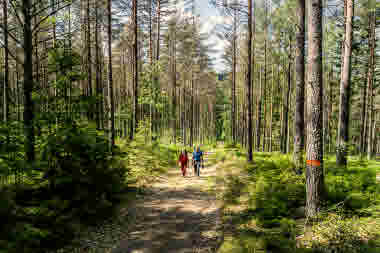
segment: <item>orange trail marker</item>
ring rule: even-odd
[[[321,166],[321,161],[317,160],[307,160],[306,163],[311,166]]]

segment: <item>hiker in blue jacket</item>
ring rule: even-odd
[[[194,166],[194,174],[198,176],[200,175],[200,170],[201,164],[203,161],[203,152],[201,151],[199,145],[196,150],[196,151],[193,152],[193,158],[192,158]]]

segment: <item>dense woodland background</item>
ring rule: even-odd
[[[374,0],[337,0],[311,1],[289,0],[234,1],[214,0],[209,2],[224,16],[224,23],[215,27],[219,39],[225,41],[223,58],[225,70],[219,73],[215,70],[212,45],[207,41],[209,35],[201,33],[202,20],[196,13],[197,3],[191,0],[1,0],[0,49],[1,110],[0,139],[0,215],[5,223],[0,229],[0,252],[33,252],[57,249],[74,237],[73,219],[90,222],[109,214],[114,204],[121,201],[120,196],[141,180],[149,181],[151,177],[174,165],[179,149],[197,144],[211,145],[224,144],[246,151],[248,162],[255,160],[255,152],[273,152],[293,155],[291,167],[297,173],[303,173],[306,167],[306,179],[316,176],[314,182],[307,180],[307,213],[311,218],[319,212],[323,185],[323,158],[337,155],[337,165],[347,166],[347,156],[372,161],[380,151],[380,93],[379,40],[380,5]],[[316,34],[323,34],[318,41],[309,39]],[[320,55],[312,49],[320,46]],[[318,197],[313,200],[312,192]]]

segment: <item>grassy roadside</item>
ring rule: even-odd
[[[326,188],[327,196],[325,206],[319,222],[305,227],[304,207],[305,203],[305,184],[304,175],[297,175],[292,171],[293,166],[291,157],[277,153],[255,153],[253,165],[247,164],[243,152],[239,149],[230,149],[226,152],[220,151],[218,155],[220,161],[224,161],[219,169],[218,181],[223,183],[223,190],[218,194],[223,203],[224,241],[218,253],[262,252],[380,252],[380,184],[376,184],[376,175],[380,167],[378,163],[374,162],[368,163],[354,157],[350,158],[348,169],[336,168],[334,157],[328,157],[325,162],[326,174]]]

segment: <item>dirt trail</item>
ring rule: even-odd
[[[216,165],[201,169],[201,178],[195,177],[192,170],[188,171],[187,177],[183,178],[179,169],[172,169],[166,177],[153,184],[145,198],[138,201],[127,211],[134,216],[134,222],[129,228],[125,238],[110,252],[113,253],[189,253],[216,252],[218,245],[218,231],[220,211],[215,195],[207,191],[207,187],[213,187],[211,184],[212,178],[216,176]]]

